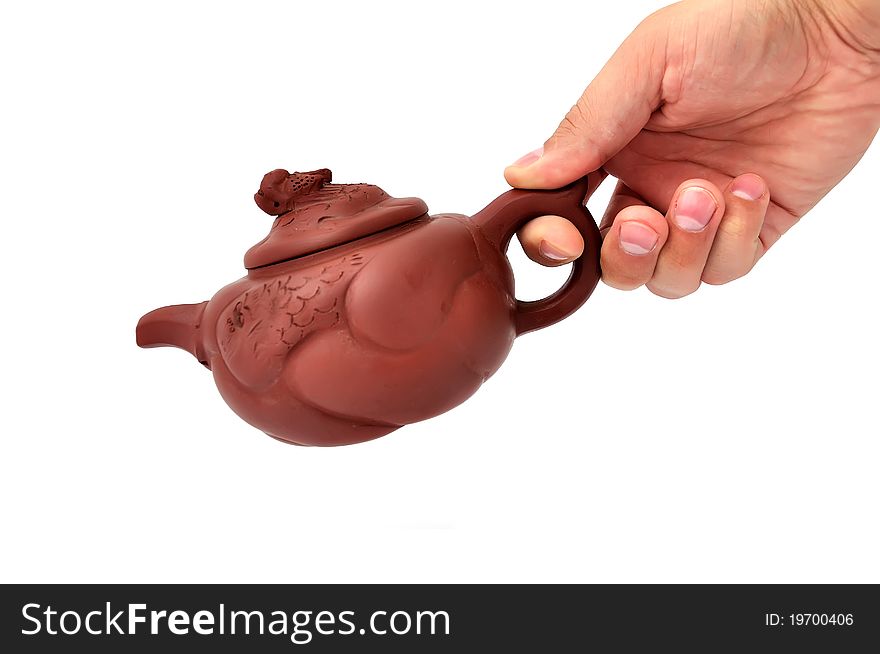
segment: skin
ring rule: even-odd
[[[697,290],[703,282],[722,285],[746,274],[773,244],[845,176],[861,158],[880,127],[880,2],[873,0],[687,0],[653,13],[626,39],[544,145],[507,168],[504,176],[513,187],[555,189],[587,174],[614,176],[618,183],[601,224],[604,239],[601,255],[604,282],[627,291],[644,285],[659,296],[678,299]],[[529,258],[545,265],[563,265],[583,252],[583,239],[566,220],[546,215],[527,224],[518,235]]]

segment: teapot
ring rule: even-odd
[[[501,366],[517,336],[549,326],[574,312],[589,298],[599,279],[600,232],[583,203],[600,181],[591,175],[558,190],[509,190],[472,217],[448,213],[431,215],[421,198],[393,198],[375,185],[333,183],[330,169],[291,173],[279,169],[267,173],[254,197],[259,208],[276,218],[268,235],[248,250],[243,261],[248,274],[221,289],[207,302],[162,307],[143,315],[136,327],[136,343],[143,348],[171,346],[188,351],[211,372],[222,397],[241,418],[272,437],[292,444],[325,446],[352,444],[383,436],[407,424],[437,416],[466,400]],[[585,241],[585,253],[573,263],[568,280],[553,294],[536,302],[515,299],[513,271],[505,254],[512,235],[529,220],[544,214],[560,215],[574,224]]]

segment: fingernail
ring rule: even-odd
[[[524,167],[531,165],[543,156],[544,148],[540,147],[541,148],[536,149],[520,158],[512,164],[513,166]]]
[[[622,249],[627,253],[633,255],[643,255],[652,251],[656,245],[659,239],[659,235],[652,229],[646,225],[636,221],[626,221],[621,223],[619,233],[619,242]]]
[[[745,174],[735,179],[732,184],[730,190],[731,194],[740,198],[751,201],[757,200],[765,194],[765,185],[763,181],[759,176],[752,174]]]
[[[557,261],[563,261],[571,259],[575,257],[577,253],[567,253],[562,249],[552,244],[545,240],[542,240],[539,244],[538,250],[541,255],[550,260]]]
[[[673,217],[674,222],[683,230],[691,232],[698,232],[704,229],[710,221],[717,208],[717,203],[712,194],[700,187],[689,187],[680,192],[674,208]]]

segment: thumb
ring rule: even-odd
[[[652,16],[642,23],[622,44],[602,69],[542,148],[526,155],[505,170],[505,177],[512,186],[522,188],[559,188],[599,168],[638,134],[661,103],[661,88],[665,67],[666,35],[666,20],[657,20]]]

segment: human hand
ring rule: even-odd
[[[652,14],[625,40],[546,143],[505,170],[507,182],[519,188],[556,188],[599,169],[619,179],[600,226],[604,237],[601,255],[604,282],[627,291],[644,285],[660,297],[680,298],[698,289],[701,283],[723,284],[745,275],[774,243],[848,173],[863,155],[880,126],[880,3],[875,0],[687,0]],[[547,265],[560,265],[580,256],[584,243],[572,225],[560,217],[544,216],[528,223],[518,235],[529,258]]]

